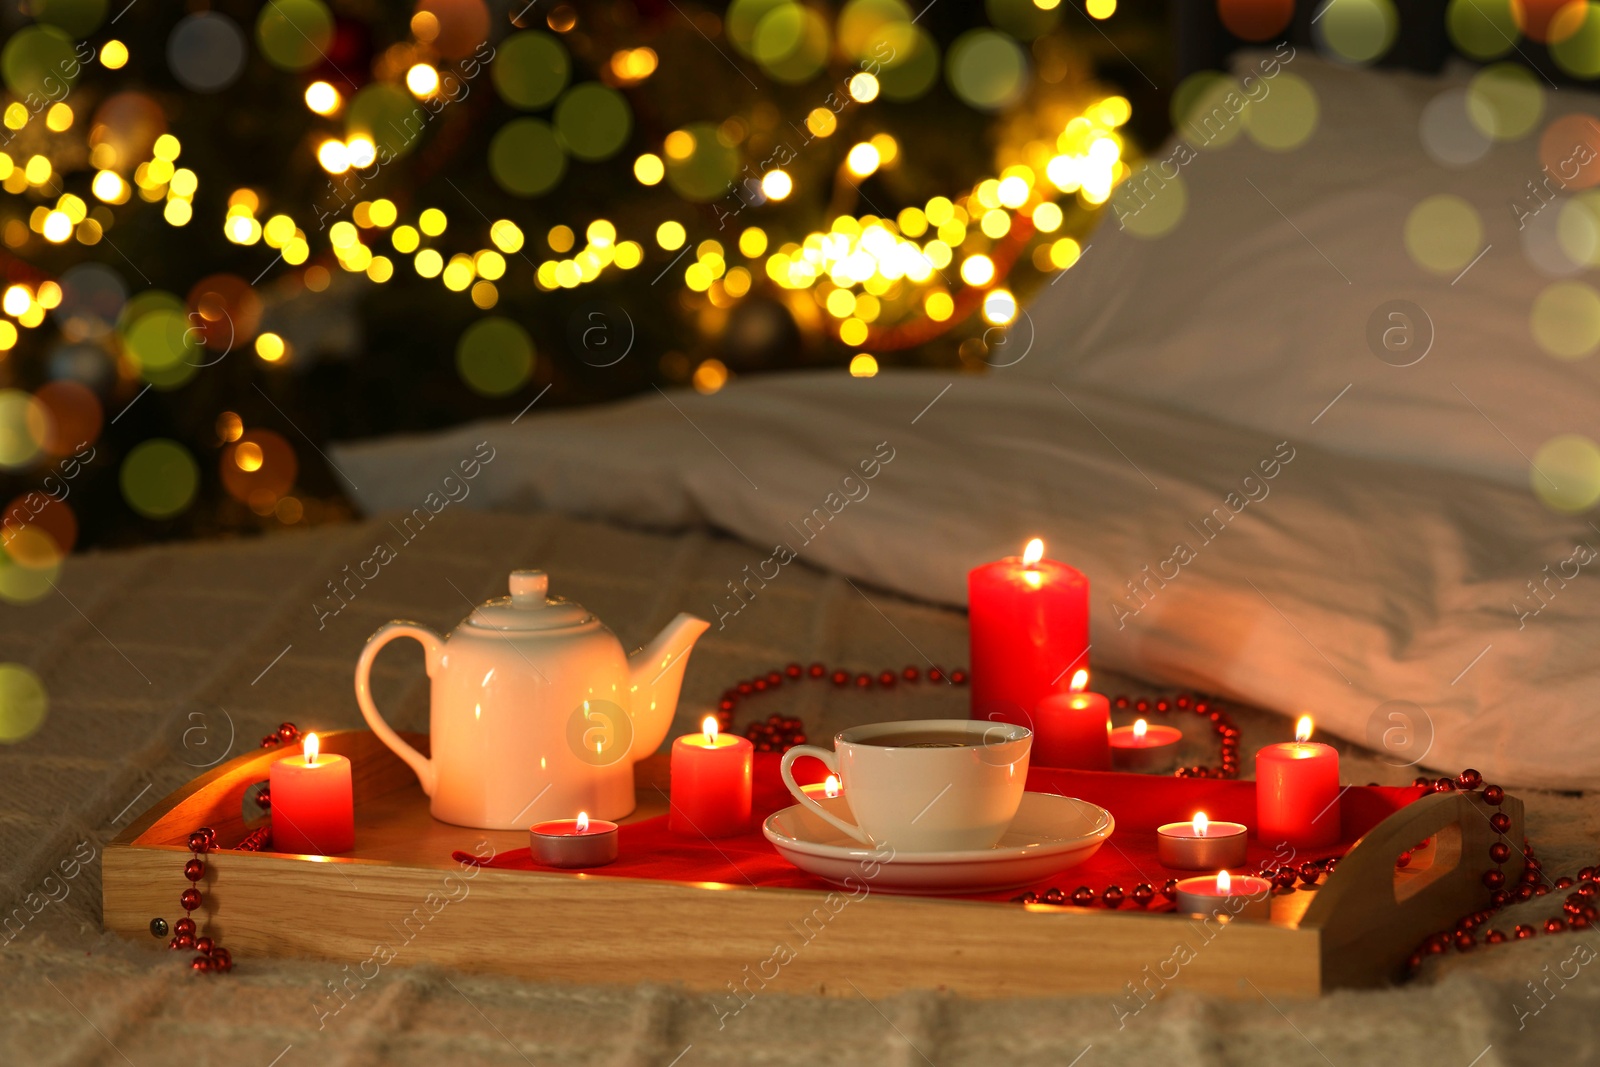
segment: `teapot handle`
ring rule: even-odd
[[[371,697],[369,676],[373,661],[383,646],[396,638],[410,637],[422,644],[425,651],[426,672],[431,679],[438,672],[443,649],[441,637],[419,624],[397,620],[384,624],[369,638],[359,657],[355,672],[355,690],[358,703],[365,721],[382,742],[410,766],[417,776],[425,794],[432,797],[436,783],[436,772],[432,761],[402,739],[383,719]]]

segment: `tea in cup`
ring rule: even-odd
[[[864,845],[886,845],[903,852],[982,850],[996,845],[1017,813],[1025,787],[1032,736],[1027,728],[1013,724],[970,720],[918,720],[857,725],[836,734],[834,750],[805,745],[790,749],[782,758],[781,773],[788,790],[812,812]],[[820,760],[840,778],[843,797],[856,823],[843,821],[806,793],[791,774],[794,761],[807,756]]]

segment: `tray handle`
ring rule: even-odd
[[[1454,792],[1423,797],[1389,816],[1354,845],[1307,908],[1299,925],[1320,928],[1325,986],[1378,984],[1399,976],[1405,960],[1426,935],[1449,927],[1465,913],[1487,906],[1491,891],[1481,879],[1491,864],[1487,850],[1499,837],[1488,820],[1498,810],[1512,819],[1504,838],[1513,846],[1505,868],[1507,886],[1514,886],[1522,872],[1523,804],[1509,794],[1497,809],[1476,793]],[[1395,869],[1396,859],[1430,837],[1435,841],[1427,867]]]

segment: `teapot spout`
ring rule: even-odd
[[[654,752],[665,738],[674,716],[689,655],[696,641],[709,627],[710,623],[687,613],[679,613],[652,642],[629,657],[632,696],[631,705],[634,733],[631,755],[636,759]]]

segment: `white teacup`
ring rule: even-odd
[[[809,810],[863,844],[889,846],[905,852],[976,850],[995,846],[1017,813],[1024,791],[1032,738],[1031,731],[1019,725],[971,720],[916,720],[860,725],[838,733],[833,751],[808,744],[791,748],[782,758],[781,773],[788,790]],[[818,758],[840,777],[843,797],[856,821],[853,825],[831,814],[796,783],[791,770],[794,761],[805,756]]]

